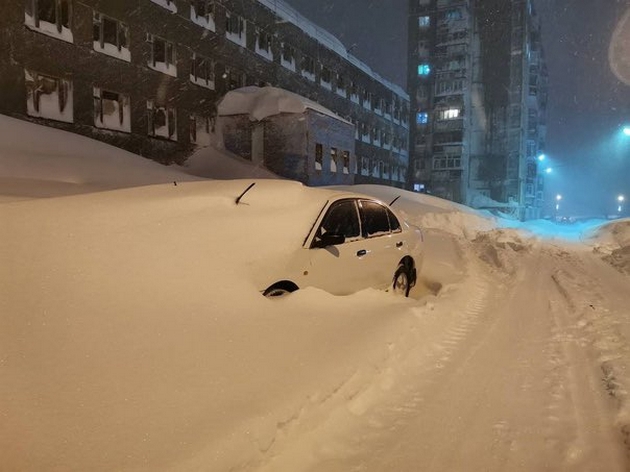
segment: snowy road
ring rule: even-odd
[[[498,245],[488,237],[476,239],[465,252],[478,255],[490,264],[476,264],[469,260],[469,273],[463,280],[444,290],[430,306],[432,320],[442,320],[426,328],[432,332],[430,344],[414,346],[374,380],[382,395],[369,392],[351,400],[346,411],[335,411],[315,430],[295,438],[262,470],[349,471],[413,471],[475,470],[498,471],[560,471],[629,470],[626,395],[628,368],[627,341],[630,337],[630,294],[628,279],[579,245],[570,251],[545,243]]]

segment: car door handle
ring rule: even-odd
[[[398,248],[402,247],[404,243],[402,242],[404,241],[400,241],[396,243],[396,247]]]
[[[363,249],[358,251],[357,251],[356,255],[359,257],[363,256],[367,254],[367,250]]]

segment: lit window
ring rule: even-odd
[[[456,119],[460,117],[461,111],[459,108],[452,108],[448,109],[439,111],[438,118],[441,120],[449,120]]]
[[[421,76],[426,76],[430,74],[431,70],[431,68],[429,64],[421,64],[419,65],[418,66],[418,75]]]
[[[420,125],[423,124],[427,124],[428,122],[428,113],[426,112],[418,112],[417,114],[417,118],[416,123]]]
[[[418,26],[421,28],[425,28],[429,26],[430,26],[430,17],[428,16],[420,16],[418,19]]]

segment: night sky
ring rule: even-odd
[[[630,5],[629,0],[537,0],[535,4],[543,20],[543,32],[550,78],[549,128],[546,153],[554,172],[546,180],[547,200],[553,200],[558,193],[563,195],[563,211],[568,215],[613,213],[616,209],[615,197],[622,193],[630,201],[630,138],[621,138],[621,125],[630,122],[630,88],[615,77],[608,63],[608,50],[613,30]],[[354,54],[382,76],[402,86],[406,86],[407,28],[407,0],[285,0],[306,17],[336,35]]]

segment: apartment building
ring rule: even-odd
[[[412,111],[410,183],[415,189],[476,207],[495,209],[510,213],[522,219],[539,217],[542,206],[543,179],[537,158],[544,150],[546,131],[547,75],[540,35],[540,26],[531,0],[409,0],[409,69],[408,80]]]
[[[336,37],[310,22],[281,0],[7,0],[0,22],[0,43],[6,45],[0,53],[0,113],[90,136],[164,163],[181,162],[198,146],[208,144],[216,119],[217,104],[228,91],[248,85],[271,85],[291,91],[315,101],[355,125],[355,153],[350,157],[354,181],[404,186],[408,166],[409,98],[403,89],[381,77],[352,55]]]

